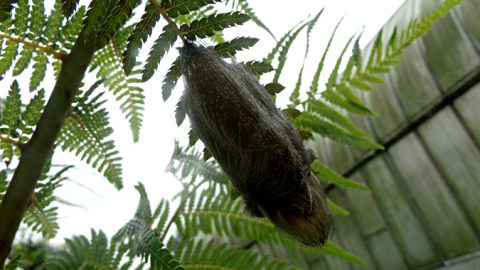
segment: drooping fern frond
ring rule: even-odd
[[[108,113],[102,104],[106,101],[102,99],[103,93],[94,94],[95,90],[100,83],[100,80],[88,90],[79,94],[75,101],[75,105],[69,113],[69,117],[62,128],[57,141],[62,150],[73,152],[83,160],[105,176],[119,190],[122,186],[122,172],[120,163],[121,159],[113,141],[107,139],[113,131],[109,123]]]
[[[121,53],[125,51],[128,41],[128,37],[133,29],[133,27],[128,27],[118,31],[115,37],[104,47],[98,51],[90,66],[90,71],[96,70],[98,78],[102,78],[104,84],[112,93],[120,104],[120,108],[129,122],[133,137],[134,142],[138,142],[141,127],[143,122],[144,90],[139,86],[141,82],[140,75],[140,68],[134,70],[128,75],[124,72]],[[139,66],[138,62],[135,66]]]
[[[179,212],[175,220],[175,223],[180,234],[187,239],[195,236],[200,232],[209,235],[213,234],[230,238],[235,237],[246,240],[255,241],[261,244],[280,244],[292,249],[299,249],[311,253],[324,253],[342,258],[348,261],[361,264],[365,264],[362,260],[332,243],[328,242],[323,248],[315,248],[305,247],[283,233],[276,229],[272,223],[266,219],[262,219],[246,215],[243,211],[243,202],[238,198],[233,200],[229,195],[225,189],[217,186],[211,186],[211,188],[204,190],[199,194],[188,199],[183,210]]]
[[[143,71],[142,80],[145,81],[149,80],[153,75],[159,64],[162,58],[168,51],[173,45],[177,39],[177,33],[168,25],[163,28],[162,33],[155,42],[151,49],[145,65]]]

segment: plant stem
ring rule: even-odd
[[[150,0],[150,2],[161,15],[174,30],[178,35],[183,42],[184,43],[188,43],[188,42],[177,25],[168,15],[164,8],[163,8],[154,0]]]
[[[0,269],[2,268],[9,253],[16,233],[18,229],[28,205],[32,197],[36,183],[40,175],[45,162],[52,152],[55,140],[66,118],[74,98],[77,92],[88,66],[95,51],[92,41],[85,42],[82,31],[77,39],[70,53],[64,57],[61,70],[51,95],[38,123],[35,131],[30,140],[22,149],[22,154],[18,166],[8,187],[7,191],[0,207]]]
[[[27,46],[37,49],[42,52],[46,54],[52,55],[55,59],[59,59],[60,60],[67,55],[64,51],[56,51],[48,46],[44,46],[37,42],[27,40],[21,37],[17,37],[9,35],[5,33],[0,32],[0,39],[6,39],[17,43],[21,43]]]

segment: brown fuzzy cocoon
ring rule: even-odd
[[[245,201],[247,210],[250,214],[260,217],[266,216],[279,228],[304,244],[314,246],[323,245],[334,229],[334,215],[329,211],[322,188],[310,169],[311,158],[306,150],[298,133],[285,115],[276,108],[270,96],[252,73],[241,64],[235,63],[231,64],[224,61],[211,49],[186,43],[180,50],[182,74],[184,75],[186,88],[183,95],[183,105],[189,117],[192,128],[215,158]]]

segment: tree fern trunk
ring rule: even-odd
[[[10,183],[7,191],[0,207],[0,269],[2,268],[10,251],[12,243],[33,193],[35,185],[41,173],[43,166],[53,150],[53,146],[59,132],[67,116],[67,113],[70,107],[92,57],[95,51],[92,41],[85,42],[81,33],[70,53],[63,60],[62,68],[52,93],[30,141],[22,147],[22,154],[17,168]]]

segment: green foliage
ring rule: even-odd
[[[143,71],[142,81],[148,81],[153,75],[161,60],[163,56],[172,46],[177,39],[177,35],[171,27],[168,25],[163,28],[162,33],[155,42],[151,49],[145,65]]]
[[[134,142],[138,141],[143,120],[144,90],[138,85],[141,84],[139,62],[135,65],[139,69],[135,69],[127,76],[124,70],[121,57],[122,52],[126,50],[129,35],[130,35],[134,27],[129,27],[119,30],[115,37],[104,47],[98,51],[90,66],[90,71],[97,70],[97,78],[103,79],[103,83],[112,93],[115,97],[116,101],[120,103],[120,108],[130,125]]]
[[[122,173],[119,153],[115,148],[114,142],[108,138],[114,130],[109,126],[108,113],[103,106],[105,101],[102,97],[104,93],[94,93],[101,81],[99,81],[86,91],[81,91],[75,101],[75,105],[70,114],[59,135],[57,141],[62,150],[73,152],[83,160],[105,176],[115,187],[119,189],[123,186],[121,177]]]

